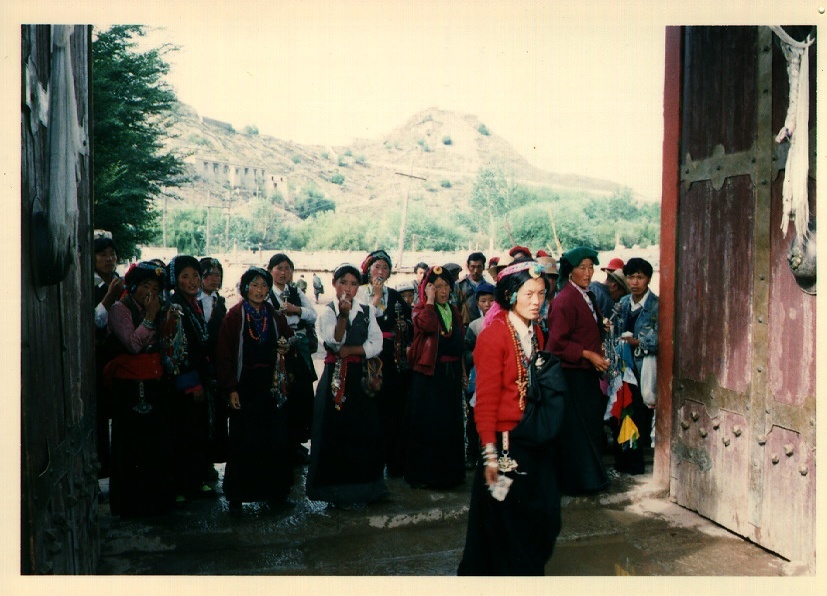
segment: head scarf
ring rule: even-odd
[[[561,290],[568,281],[569,276],[575,267],[577,267],[583,260],[587,258],[591,259],[594,265],[599,265],[598,256],[596,251],[587,247],[581,246],[569,250],[562,255],[560,259],[559,277],[557,281],[557,289]]]
[[[427,301],[425,293],[425,287],[428,283],[432,283],[437,278],[441,278],[447,282],[451,290],[453,290],[454,284],[454,279],[450,272],[445,268],[441,266],[434,266],[429,268],[418,288],[419,300],[424,305]]]
[[[172,289],[176,289],[178,277],[183,270],[188,267],[194,268],[201,277],[201,268],[199,262],[194,257],[186,255],[180,255],[173,258],[167,266],[167,280],[168,286]]]
[[[545,272],[545,266],[533,260],[522,260],[509,265],[499,272],[497,276],[497,282],[507,276],[521,271],[528,270],[530,275],[535,279]]]
[[[378,260],[383,260],[387,263],[390,270],[393,269],[391,258],[386,251],[380,249],[369,253],[361,264],[362,280],[363,283],[369,283],[370,279],[369,269]]]

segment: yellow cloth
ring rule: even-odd
[[[626,442],[636,442],[639,437],[639,431],[631,416],[627,416],[623,419],[617,440],[618,444],[622,444]]]

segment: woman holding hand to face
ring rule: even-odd
[[[376,321],[382,333],[383,345],[381,354],[383,381],[381,390],[377,396],[384,438],[385,461],[389,476],[401,476],[404,470],[405,444],[403,426],[410,376],[406,358],[406,350],[412,336],[411,309],[395,289],[388,287],[387,281],[392,269],[391,259],[385,250],[378,250],[369,254],[362,264],[363,282],[356,296],[359,300],[372,305]]]
[[[420,299],[413,311],[414,336],[408,357],[413,370],[407,412],[407,445],[404,478],[413,487],[425,487],[449,488],[465,482],[465,461],[463,411],[463,388],[466,380],[462,358],[464,347],[464,331],[459,312],[448,302],[455,281],[447,269],[438,266],[429,269],[419,287]]]
[[[366,360],[378,356],[382,349],[382,335],[372,306],[361,302],[356,295],[361,279],[361,271],[353,264],[342,264],[334,270],[332,284],[337,298],[324,307],[319,317],[319,336],[326,350],[325,368],[316,390],[309,470],[306,485],[308,498],[346,506],[358,503],[370,503],[386,495],[382,432],[377,399],[367,393],[362,381],[366,374]]]
[[[113,357],[103,371],[105,384],[114,396],[112,408],[112,466],[110,482],[110,501],[112,513],[125,516],[161,513],[173,504],[170,464],[170,429],[169,388],[163,375],[157,331],[161,306],[159,295],[164,283],[164,270],[147,261],[132,266],[125,276],[126,295],[109,309],[108,324],[110,334],[107,343]]]

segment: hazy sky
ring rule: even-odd
[[[356,138],[380,138],[422,109],[433,107],[474,114],[536,166],[550,171],[598,177],[621,183],[656,201],[661,193],[662,110],[665,26],[693,24],[772,24],[821,22],[825,17],[818,9],[827,1],[695,0],[236,0],[77,0],[61,3],[40,0],[2,2],[3,57],[19,51],[19,22],[88,22],[104,27],[112,23],[139,23],[155,27],[147,41],[155,46],[169,41],[182,49],[169,57],[172,67],[169,79],[181,99],[203,115],[230,122],[238,129],[253,123],[264,134],[308,144],[342,145]],[[8,93],[9,115],[17,110],[15,93]],[[11,132],[19,125],[10,120]]]
[[[189,17],[170,20],[163,13],[144,23],[165,26],[147,36],[148,44],[174,43],[182,49],[169,57],[172,68],[169,79],[181,100],[203,115],[230,122],[238,129],[253,123],[265,134],[302,143],[343,145],[356,138],[380,138],[422,109],[434,107],[474,114],[536,166],[551,171],[599,177],[622,183],[651,198],[660,197],[664,25],[648,18],[631,21],[617,8],[595,10],[558,8],[552,2],[325,2],[317,0],[276,7],[246,2],[247,10],[195,8]]]

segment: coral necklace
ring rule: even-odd
[[[248,332],[251,338],[256,341],[259,342],[262,336],[266,334],[268,326],[268,320],[266,308],[262,308],[260,311],[256,311],[252,306],[247,303],[244,304],[245,316],[247,322]]]
[[[505,315],[506,322],[511,334],[512,341],[517,361],[517,366],[518,376],[516,382],[519,395],[519,407],[520,411],[525,411],[525,400],[528,384],[528,380],[527,367],[530,360],[525,354],[517,332],[509,316]],[[537,340],[536,333],[531,335],[533,349],[535,353],[539,350],[539,345]]]

